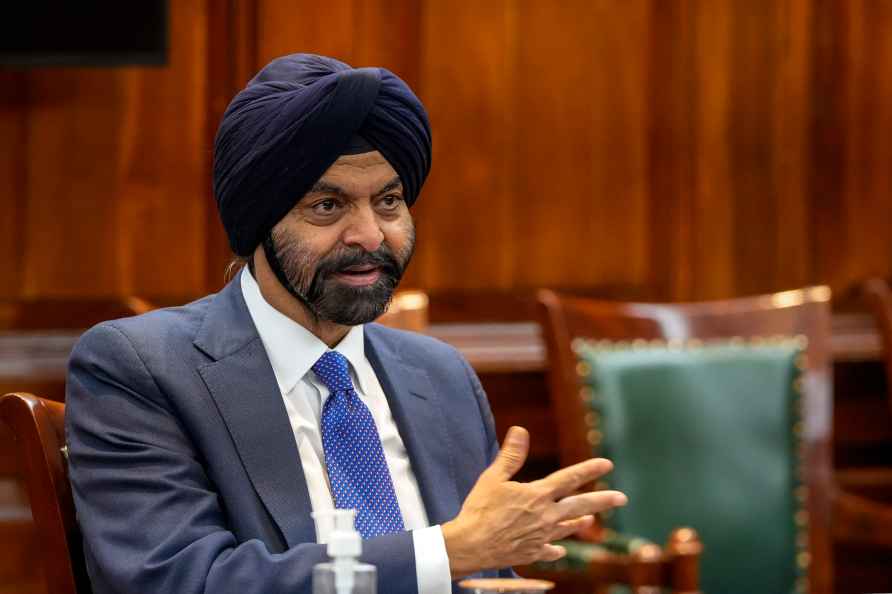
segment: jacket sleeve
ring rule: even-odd
[[[488,400],[487,396],[476,373],[465,358],[461,354],[456,351],[456,355],[462,364],[470,385],[471,390],[475,396],[480,413],[487,442],[489,444],[488,459],[490,463],[494,460],[499,450],[499,446],[494,419]]]
[[[101,593],[139,594],[147,592],[269,594],[311,593],[312,567],[326,558],[323,546],[313,543],[301,544],[281,553],[272,553],[260,539],[239,542],[227,526],[226,513],[203,464],[202,456],[179,421],[170,400],[165,397],[127,335],[115,325],[107,322],[87,332],[77,345],[70,360],[66,404],[66,435],[69,451],[69,473],[94,591]],[[413,594],[417,591],[412,533],[404,532],[364,541],[363,560],[378,567],[379,591]]]

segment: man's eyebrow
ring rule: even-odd
[[[308,193],[320,193],[333,194],[342,197],[347,197],[348,193],[341,187],[325,181],[320,180],[315,183]]]
[[[402,183],[400,177],[396,176],[386,184],[373,195],[376,197],[388,192],[402,187]]]

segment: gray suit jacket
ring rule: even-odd
[[[310,593],[312,566],[325,559],[324,547],[316,543],[310,500],[295,441],[271,365],[248,312],[237,279],[219,293],[185,306],[100,324],[83,335],[72,354],[67,389],[66,430],[70,456],[70,474],[91,580],[96,594],[202,593],[283,594]],[[430,338],[371,324],[365,328],[366,353],[382,385],[417,478],[430,521],[436,525],[454,517],[473,484],[498,450],[492,416],[478,378],[454,348]],[[362,558],[378,567],[380,593],[412,593],[417,591],[411,533],[406,532],[366,540]]]

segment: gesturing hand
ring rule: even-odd
[[[559,559],[565,554],[564,548],[550,543],[591,525],[594,513],[627,504],[627,496],[617,491],[601,491],[573,494],[579,488],[612,470],[612,463],[605,459],[591,459],[557,471],[543,479],[528,484],[509,480],[524,465],[529,449],[529,433],[521,427],[511,427],[496,459],[481,475],[466,499],[457,517],[442,526],[452,577],[456,579],[481,570]]]

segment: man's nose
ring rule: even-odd
[[[347,245],[353,245],[361,247],[367,252],[372,252],[378,249],[383,241],[384,235],[374,211],[370,207],[356,209],[351,215],[349,224],[344,233],[343,242]]]

